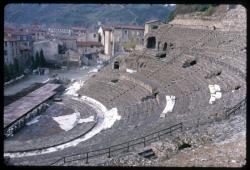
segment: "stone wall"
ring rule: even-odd
[[[217,29],[222,29],[223,27],[223,23],[222,25],[221,21],[204,20],[200,19],[193,19],[189,18],[191,19],[175,19],[168,24],[172,24],[185,26],[189,28],[204,29],[210,29],[212,30],[215,26],[216,28]]]

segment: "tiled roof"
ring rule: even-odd
[[[144,23],[146,23],[146,24],[155,22],[159,22],[160,21],[161,23],[161,20],[153,19],[155,20],[150,20]]]
[[[102,28],[105,32],[105,30],[110,31],[112,30],[112,27],[102,26]]]
[[[32,32],[28,32],[20,31],[17,31],[13,32],[13,35],[32,35],[34,33]]]
[[[31,48],[27,46],[23,45],[19,45],[19,49],[22,50],[31,50]]]
[[[118,29],[131,29],[140,30],[144,30],[144,27],[131,25],[116,25],[114,26],[113,27],[113,28]]]
[[[77,46],[87,47],[92,46],[99,46],[99,47],[103,45],[99,42],[91,41],[78,41],[77,44]]]
[[[4,32],[13,32],[15,30],[13,28],[9,27],[4,27]]]
[[[75,30],[86,31],[86,28],[78,27],[73,27],[70,29]]]
[[[16,38],[11,36],[4,36],[4,41],[16,41]]]

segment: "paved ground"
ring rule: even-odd
[[[82,68],[76,68],[68,70],[50,70],[50,74],[48,75],[41,76],[37,75],[30,75],[27,77],[23,79],[18,82],[8,86],[4,88],[4,96],[14,95],[15,94],[30,86],[35,83],[41,83],[45,81],[54,74],[56,74],[59,76],[57,77],[63,78],[79,80],[85,80],[86,78],[86,73],[95,68],[96,67],[86,67],[84,70],[84,67],[80,67]]]
[[[35,83],[41,83],[45,81],[49,78],[47,75],[43,76],[29,75],[29,76],[23,79],[18,82],[11,85],[8,85],[10,86],[4,88],[4,96],[8,96],[13,95],[21,91],[26,88]]]

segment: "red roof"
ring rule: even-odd
[[[12,35],[32,35],[34,33],[30,32],[18,31],[16,31],[12,33],[14,34]]]
[[[55,36],[53,37],[61,40],[74,40],[78,39],[74,36],[63,36],[57,35],[59,36]]]
[[[144,23],[147,23],[145,24],[156,22],[161,22],[161,20],[153,19],[155,20],[150,20]]]
[[[118,29],[131,29],[140,30],[144,30],[144,27],[131,25],[116,25],[114,26],[113,27],[113,28]]]
[[[19,49],[22,50],[31,50],[31,48],[27,46],[23,45],[19,45]]]
[[[86,47],[95,46],[99,46],[99,47],[103,45],[99,42],[91,41],[78,41],[77,44],[77,46]]]
[[[4,36],[4,41],[16,41],[16,38],[11,36]]]
[[[9,32],[7,33],[12,32],[14,31],[14,28],[8,27],[4,27],[4,32]]]
[[[108,30],[106,31],[111,31],[112,29],[112,27],[102,26],[103,31]]]
[[[73,30],[86,31],[86,28],[78,27],[72,27],[71,29]]]

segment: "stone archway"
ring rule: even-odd
[[[166,51],[167,49],[167,43],[165,42],[163,47],[163,51]]]
[[[155,48],[156,46],[156,38],[154,37],[150,37],[147,39],[147,43],[146,47],[149,48]]]
[[[159,41],[157,47],[159,52],[160,48],[161,42]]]
[[[116,61],[114,63],[114,69],[119,69],[119,63],[120,62]]]

